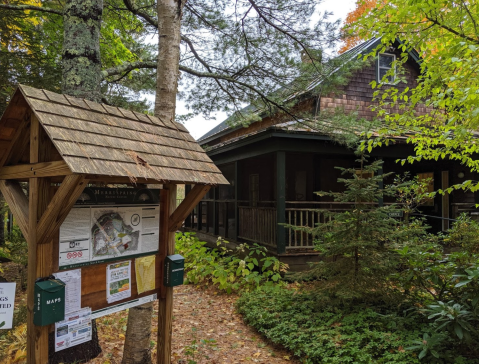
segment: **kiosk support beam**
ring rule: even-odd
[[[37,246],[37,238],[36,233],[38,220],[46,208],[48,201],[50,189],[48,185],[50,181],[38,178],[29,178],[29,205],[28,252],[27,305],[27,364],[44,364],[48,363],[48,334],[49,326],[36,326],[33,324],[34,302],[34,288],[36,278],[42,276],[51,274],[51,245],[40,247]],[[30,163],[38,163],[40,158],[44,158],[47,153],[40,149],[41,143],[41,128],[37,118],[33,114],[31,118],[30,141]]]
[[[52,239],[58,232],[61,225],[67,216],[71,209],[82,193],[88,182],[83,175],[71,175],[66,177],[52,199],[38,223],[37,228],[37,244],[43,244]]]
[[[50,177],[70,175],[72,174],[67,164],[63,161],[55,161],[51,162],[46,162],[31,164],[27,164],[11,166],[7,166],[0,168],[0,180],[15,179],[19,179],[37,177],[37,178],[44,177]]]
[[[163,287],[164,295],[160,295],[159,299],[158,314],[158,319],[157,364],[171,364],[171,349],[172,327],[173,305],[173,287]],[[169,191],[167,201],[161,208],[168,208],[170,220],[175,210],[176,202],[177,187],[173,183],[166,186]],[[166,255],[172,255],[175,251],[175,232],[168,231],[164,233],[167,237],[165,244],[167,244]]]
[[[211,185],[195,185],[191,191],[185,196],[185,198],[175,210],[174,207],[176,204],[176,200],[173,206],[174,211],[171,215],[169,221],[169,232],[174,232],[179,229],[188,215],[201,200],[211,188]],[[175,197],[176,199],[176,192]]]

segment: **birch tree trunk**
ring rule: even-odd
[[[182,10],[185,2],[181,0],[158,0],[158,29],[159,39],[156,98],[155,103],[155,115],[162,120],[174,120],[175,116],[176,100],[179,72],[180,44],[180,31]],[[151,322],[152,316],[152,302],[141,306],[130,308],[128,319],[128,328],[122,364],[142,364],[151,362],[149,343],[150,335],[150,330],[144,330],[143,324],[130,330],[130,323]],[[171,326],[165,337],[158,338],[165,344],[158,347],[164,350],[157,352],[159,364],[169,364],[171,360]],[[172,307],[159,298],[159,311],[163,311],[163,316],[171,317],[172,312],[167,313]],[[159,333],[162,328],[158,327]]]

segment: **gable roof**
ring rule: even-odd
[[[381,43],[381,38],[374,37],[348,50],[335,58],[337,60],[341,60],[345,63],[358,58],[361,54],[366,54],[374,50]],[[197,140],[201,145],[205,144],[214,139],[237,129],[243,128],[243,126],[232,126],[230,125],[235,115],[232,115],[202,136]],[[286,96],[284,101],[287,101],[309,92],[321,84],[327,76],[324,76],[313,80],[303,91],[290,94],[291,95]],[[239,111],[245,113],[261,113],[262,111],[252,105],[249,105]],[[419,55],[412,49],[409,53],[414,60],[414,61],[419,62]],[[330,70],[330,75],[340,70],[340,66]],[[403,44],[398,38],[393,45]]]
[[[62,158],[73,173],[106,176],[112,176],[150,179],[161,182],[169,182],[201,184],[225,184],[229,183],[183,125],[169,120],[161,120],[156,117],[86,100],[20,85],[8,107],[14,108],[20,98],[24,98]],[[8,111],[7,108],[0,125]]]

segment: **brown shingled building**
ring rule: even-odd
[[[230,183],[210,190],[186,221],[184,229],[197,232],[200,239],[212,242],[219,236],[233,242],[255,242],[267,247],[271,253],[277,255],[294,269],[305,267],[305,262],[316,260],[318,254],[312,250],[312,237],[283,227],[280,223],[308,226],[321,222],[322,216],[315,209],[341,210],[344,206],[327,198],[316,195],[315,191],[341,191],[343,185],[336,182],[341,172],[334,167],[354,167],[356,158],[351,150],[337,143],[325,133],[314,131],[296,122],[274,116],[267,116],[245,128],[241,126],[231,127],[226,120],[200,138],[199,142]],[[375,63],[366,66],[352,75],[348,83],[334,95],[321,97],[318,105],[318,96],[314,95],[298,98],[297,107],[305,110],[342,108],[346,111],[356,111],[359,118],[372,119],[376,115],[371,111],[373,92],[370,83],[381,79],[391,63],[399,53],[397,40],[395,46],[379,56]],[[399,158],[404,158],[414,153],[412,146],[400,141],[394,145],[376,149],[371,154],[371,159],[382,159],[384,172],[402,173],[407,171],[422,178],[433,178],[433,190],[442,189],[468,179],[479,180],[479,178],[454,161],[423,161],[419,163],[402,165],[395,162]],[[470,192],[456,191],[450,195],[438,195],[429,203],[421,207],[421,212],[428,217],[428,223],[434,231],[449,229],[452,220],[464,211],[475,214],[476,197]],[[420,70],[418,53],[410,52],[408,61],[404,66],[407,83],[400,84],[397,88],[414,87]],[[371,52],[380,44],[380,39],[372,39],[346,52],[345,56],[354,57]],[[415,112],[424,113],[425,109],[419,108]]]

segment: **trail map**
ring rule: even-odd
[[[129,255],[141,253],[140,244],[140,233],[142,229],[142,223],[141,211],[134,207],[121,207],[117,208],[98,208],[92,209],[91,245],[92,260],[119,257],[124,254]]]
[[[159,242],[159,205],[132,205],[130,206],[101,206],[79,207],[73,208],[60,229],[60,248],[59,263],[60,269],[68,269],[101,262],[106,260],[119,259],[131,256],[135,256],[157,251]]]

